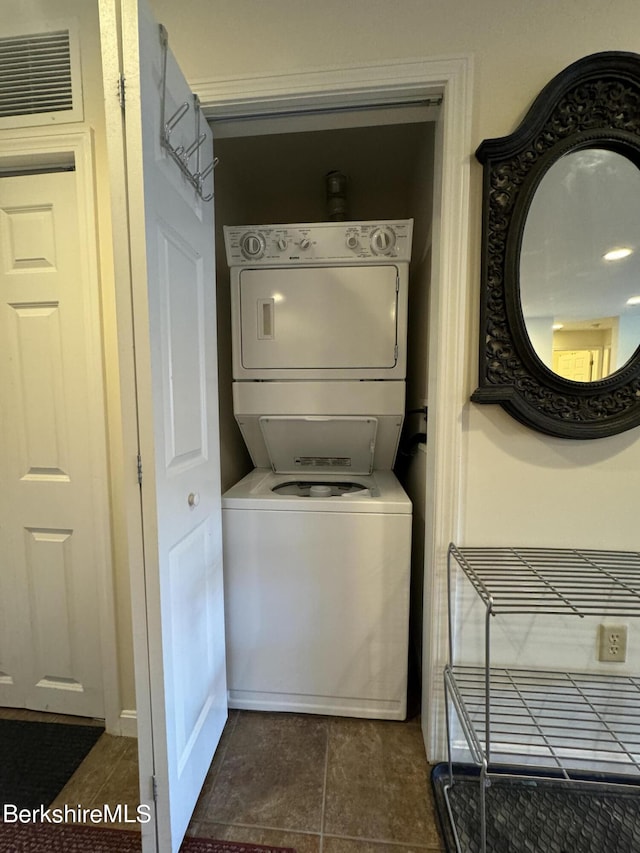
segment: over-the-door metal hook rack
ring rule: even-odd
[[[195,124],[195,139],[187,148],[183,145],[175,146],[170,141],[172,131],[180,121],[189,111],[191,104],[187,101],[183,102],[170,118],[165,121],[166,76],[168,49],[168,34],[166,29],[163,25],[159,25],[162,54],[161,111],[161,145],[177,164],[183,174],[191,184],[204,202],[210,202],[214,196],[213,191],[207,195],[203,195],[204,182],[213,171],[218,162],[218,157],[214,158],[204,169],[200,169],[200,148],[206,139],[206,133],[200,131],[200,104],[198,96],[193,93],[193,105]],[[195,154],[195,170],[189,167],[189,162]]]

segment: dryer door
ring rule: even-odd
[[[343,378],[365,370],[393,370],[398,362],[398,266],[389,265],[342,267],[244,269],[240,271],[237,298],[239,310],[236,327],[240,334],[240,365],[242,369],[259,370],[264,374],[294,370],[299,378],[302,372],[315,378]]]

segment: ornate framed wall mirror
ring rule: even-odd
[[[484,166],[482,273],[479,386],[470,399],[478,403],[498,403],[519,421],[543,433],[567,438],[586,439],[609,436],[640,425],[640,54],[605,52],[586,57],[566,68],[542,90],[517,130],[508,137],[483,141],[475,155]]]

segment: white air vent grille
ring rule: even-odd
[[[0,117],[66,110],[72,109],[72,85],[69,31],[56,32],[0,39]]]
[[[82,118],[77,40],[73,29],[61,27],[46,31],[0,38],[0,126],[17,126],[76,121]]]

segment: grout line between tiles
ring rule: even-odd
[[[372,838],[364,836],[354,836],[337,833],[326,833],[287,827],[239,822],[211,821],[201,820],[200,824],[212,823],[231,828],[235,827],[245,829],[263,830],[309,836],[319,836],[321,843],[324,837],[328,838],[403,848],[418,849],[431,852],[435,847],[415,842],[406,842],[384,838]]]
[[[327,791],[328,768],[329,760],[329,753],[331,733],[331,721],[327,721],[326,728],[326,736],[325,759],[323,784],[321,808],[320,823],[319,846],[319,853],[323,853],[324,841],[324,826]]]
[[[376,838],[372,838],[361,836],[353,836],[336,833],[326,833],[326,838],[331,838],[371,844],[383,845],[395,847],[414,848],[427,851],[434,849],[422,843],[409,842],[405,842],[387,839]]]
[[[94,795],[89,802],[89,806],[100,803],[99,799],[100,793],[104,790],[108,783],[114,775],[117,769],[124,760],[124,754],[121,754],[112,766],[110,772],[102,779],[102,783],[98,787]]]
[[[288,827],[283,827],[250,823],[236,822],[231,822],[216,820],[199,820],[198,824],[214,824],[234,828],[234,827],[246,829],[265,830],[283,833],[302,835],[314,837],[319,836],[319,832]]]
[[[337,833],[319,833],[314,831],[267,825],[240,822],[212,821],[201,820],[197,825],[210,823],[231,828],[235,827],[244,829],[273,831],[293,835],[302,835],[312,837],[318,836],[321,844],[323,837],[393,847],[422,850],[426,853],[431,853],[442,848],[411,842],[406,842],[384,839],[345,835]]]

